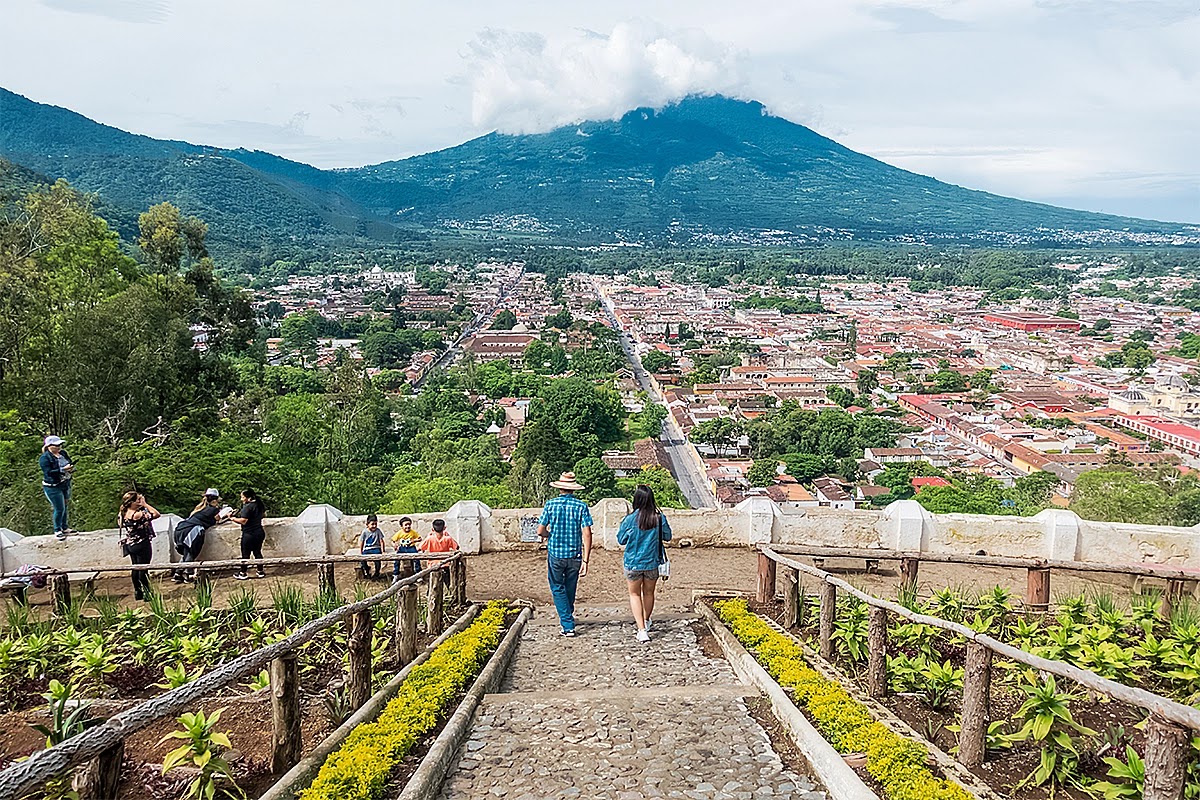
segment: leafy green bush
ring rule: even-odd
[[[507,607],[506,602],[491,602],[467,629],[451,637],[434,651],[427,661],[413,668],[401,686],[399,692],[374,722],[357,726],[337,751],[330,755],[310,787],[301,793],[302,800],[375,800],[383,795],[392,771],[424,736],[434,730],[456,696],[479,671],[499,642]]]
[[[842,753],[863,752],[867,754],[867,770],[883,787],[889,800],[968,800],[971,796],[957,784],[942,778],[935,778],[926,765],[927,752],[923,746],[896,734],[881,723],[874,721],[865,707],[856,701],[838,684],[828,680],[806,665],[801,648],[789,638],[777,632],[749,610],[743,600],[731,600],[715,603],[716,611],[742,644],[752,651],[780,685],[790,689],[797,703],[804,707],[817,727],[834,748]]]

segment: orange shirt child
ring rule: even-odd
[[[445,520],[437,519],[432,524],[432,530],[429,536],[418,544],[418,551],[429,553],[446,553],[455,551],[459,549],[458,543],[445,532]]]

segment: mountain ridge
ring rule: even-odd
[[[242,243],[288,236],[301,239],[358,236],[389,240],[407,231],[470,231],[588,242],[605,240],[798,242],[836,239],[968,241],[1004,243],[1049,239],[1179,237],[1197,232],[1193,226],[1072,210],[976,191],[905,170],[852,150],[804,126],[770,114],[761,103],[697,95],[659,109],[634,109],[615,120],[587,121],[540,134],[512,135],[493,132],[446,149],[361,167],[324,170],[263,151],[215,148],[128,133],[62,108],[44,105],[0,88],[0,156],[45,175],[64,178],[130,213],[169,199]]]

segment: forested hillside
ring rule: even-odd
[[[1196,227],[1076,211],[974,191],[903,170],[846,148],[804,126],[770,115],[760,104],[719,97],[692,97],[662,109],[637,109],[614,121],[585,122],[535,136],[490,134],[444,150],[357,169],[321,170],[264,152],[213,148],[134,135],[0,89],[0,155],[52,178],[64,177],[81,189],[99,194],[107,216],[123,234],[132,235],[138,210],[167,200],[213,224],[214,243],[235,245],[229,251],[285,240],[312,244],[464,237],[488,241],[629,242],[678,245],[751,243],[776,246],[835,241],[896,241],[985,245],[1160,243],[1190,242],[1198,236]]]

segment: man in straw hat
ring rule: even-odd
[[[573,637],[575,633],[574,611],[578,579],[586,576],[592,544],[592,520],[588,505],[573,494],[585,488],[576,481],[574,472],[564,472],[557,481],[552,481],[550,485],[560,490],[560,494],[546,503],[539,520],[538,537],[548,541],[548,583],[561,624],[561,632],[564,637]]]

